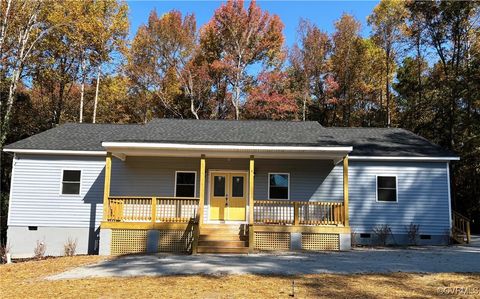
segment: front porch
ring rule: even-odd
[[[313,166],[303,175],[294,175],[294,182],[291,184],[288,176],[288,199],[272,199],[271,189],[264,193],[266,179],[270,180],[270,165],[275,155],[267,157],[263,155],[256,156],[249,153],[248,157],[233,155],[229,158],[212,153],[200,154],[196,158],[189,155],[186,159],[193,159],[197,161],[198,177],[195,177],[195,197],[182,197],[169,194],[144,195],[112,195],[112,161],[123,164],[131,157],[163,157],[161,150],[155,154],[139,153],[111,150],[106,157],[104,198],[100,240],[100,254],[121,254],[139,252],[158,252],[167,251],[195,253],[208,252],[235,252],[242,253],[269,250],[345,250],[350,248],[350,233],[348,209],[348,157],[345,151],[298,158],[303,162],[292,163],[291,169],[298,168],[298,173],[303,173],[303,166],[308,164],[331,165],[327,177],[317,181]],[[336,189],[331,191],[332,198],[324,200],[318,195],[307,192],[303,197],[297,190],[302,182],[316,182],[317,186],[311,187],[316,190],[323,184]],[[246,176],[241,176],[239,170],[229,170],[225,167],[219,168],[218,158],[233,161]],[[243,177],[241,186],[234,191],[226,180]],[[215,176],[223,176],[223,190],[214,184]],[[329,184],[328,175],[334,172],[336,176]],[[343,196],[338,197],[339,187]],[[123,186],[122,190],[128,190],[128,186]],[[280,169],[282,165],[271,168]],[[325,188],[320,193],[329,191]],[[211,160],[212,167],[208,167]],[[337,179],[341,179],[340,186]]]

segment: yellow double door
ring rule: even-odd
[[[247,190],[246,186],[247,182],[247,173],[225,172],[212,172],[210,178],[210,220],[231,221],[242,221],[246,220],[246,216]]]

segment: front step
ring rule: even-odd
[[[248,252],[248,247],[225,247],[205,246],[198,246],[197,249],[197,253],[220,253],[241,254],[247,254]]]
[[[248,247],[247,242],[245,241],[235,241],[215,240],[208,240],[210,241],[203,240],[199,240],[198,245],[198,246],[205,247],[220,247],[237,248]]]
[[[248,253],[248,237],[245,231],[245,225],[234,225],[216,224],[214,225],[206,225],[201,227],[200,232],[197,249],[197,253],[221,253],[244,254]]]
[[[237,234],[207,234],[201,234],[199,237],[199,241],[246,241],[248,240],[248,236],[241,235]]]

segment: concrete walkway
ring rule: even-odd
[[[284,275],[328,273],[350,274],[355,273],[380,273],[403,272],[428,273],[451,272],[471,272],[480,273],[480,246],[465,246],[437,247],[419,247],[408,249],[357,249],[345,252],[297,253],[241,255],[169,255],[165,254],[153,255],[136,255],[120,257],[87,266],[77,268],[48,278],[49,279],[75,279],[93,277],[119,277],[204,274],[209,275],[244,274],[261,274]]]

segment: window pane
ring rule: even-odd
[[[62,186],[62,194],[79,194],[80,188],[80,183],[63,183]]]
[[[271,187],[270,190],[270,199],[288,199],[288,187]]]
[[[378,177],[378,188],[396,188],[396,177]]]
[[[195,173],[187,173],[177,172],[177,184],[187,184],[194,185],[195,183]]]
[[[214,196],[225,196],[225,177],[223,176],[214,176]]]
[[[243,197],[244,187],[244,177],[242,176],[233,176],[232,179],[232,197]]]
[[[64,170],[63,173],[63,181],[74,182],[78,182],[80,181],[81,171],[75,170]]]
[[[179,197],[194,197],[195,195],[195,186],[193,185],[177,185],[176,190],[176,196]]]
[[[286,174],[271,174],[270,177],[270,186],[275,187],[287,187],[288,189],[288,175]]]
[[[394,189],[378,189],[378,201],[391,201],[395,202],[396,200],[396,190]]]

